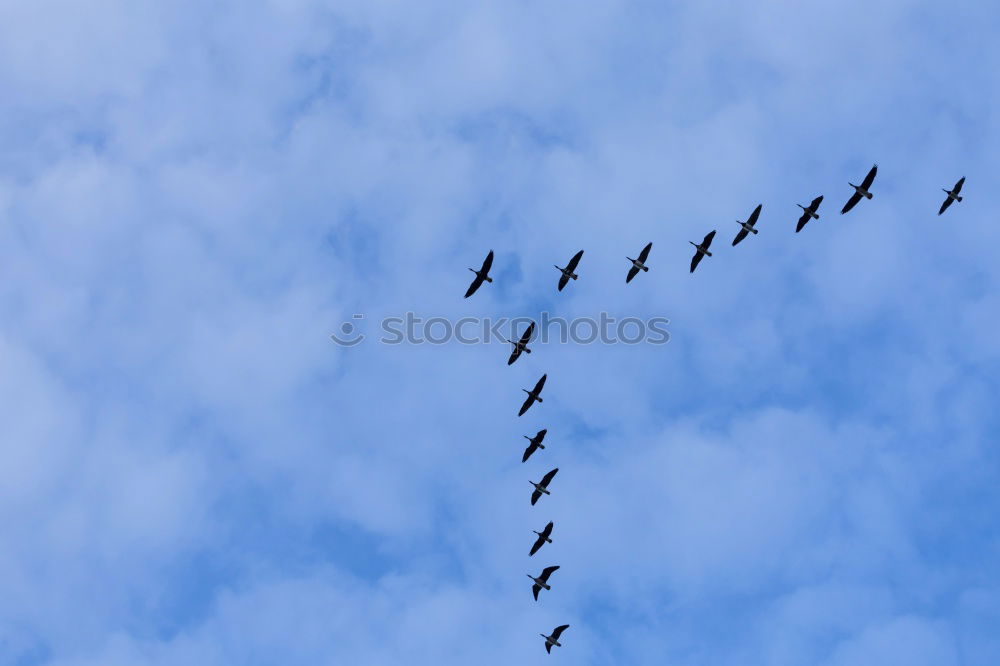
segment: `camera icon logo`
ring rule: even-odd
[[[358,331],[358,327],[350,321],[345,321],[340,327],[340,334],[336,333],[331,334],[331,338],[337,345],[348,347],[352,347],[362,342],[366,336]],[[363,314],[354,314],[351,319],[358,320],[365,319]]]

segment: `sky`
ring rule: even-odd
[[[618,665],[991,665],[1000,662],[1000,414],[1000,271],[997,208],[1000,5],[901,1],[676,3],[641,0],[450,2],[280,0],[180,2],[38,0],[0,3],[0,666],[530,664]],[[667,344],[541,344],[507,367],[508,344],[380,344],[379,320],[411,313],[426,317],[667,317]],[[842,216],[839,209],[875,162],[874,198]],[[494,249],[493,281],[465,300],[470,272]],[[690,244],[718,228],[713,255],[689,274]],[[557,293],[555,268],[582,248],[579,279]],[[523,392],[546,372],[545,401],[517,418]],[[627,259],[650,241],[649,270],[626,286]],[[798,207],[822,193],[821,217],[795,234]],[[552,494],[531,507],[529,483],[555,466]],[[733,248],[730,239],[759,202],[759,233]],[[522,465],[523,437],[547,427],[546,447]],[[964,175],[964,200],[938,217],[943,191]],[[536,603],[525,576],[561,565]],[[554,542],[528,558],[533,532],[552,519]],[[329,338],[349,321],[368,337],[349,348]],[[549,656],[538,634],[571,625]]]

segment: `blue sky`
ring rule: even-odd
[[[1000,661],[1000,483],[998,393],[1000,301],[997,208],[1000,7],[979,2],[703,3],[491,3],[316,1],[135,3],[48,0],[0,7],[0,579],[0,665],[430,664],[985,665]],[[541,345],[509,368],[505,344],[336,347],[328,336],[358,312],[370,336],[384,315],[537,317],[543,309],[559,316],[668,317],[668,345]],[[464,301],[469,272],[493,248],[496,281]],[[876,197],[839,216],[851,189],[877,161]],[[718,251],[691,276],[688,243],[716,228]],[[580,279],[559,295],[553,267],[583,247]],[[625,287],[626,260],[651,240],[650,270]],[[545,402],[517,419],[522,392],[546,372]],[[528,483],[557,465],[553,494],[532,508]],[[938,218],[942,189],[965,175],[965,200]],[[758,202],[760,233],[732,249],[731,236]],[[798,207],[820,193],[822,217],[795,235]],[[547,448],[522,465],[523,436],[545,427]],[[531,532],[554,520],[554,542],[529,560]],[[525,575],[561,565],[537,604]],[[565,645],[546,656],[539,633],[566,622]]]

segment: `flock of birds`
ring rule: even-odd
[[[840,214],[847,214],[862,198],[870,199],[874,196],[871,191],[877,172],[876,164],[869,171],[860,185],[848,184],[855,190],[842,209]],[[532,321],[518,340],[505,340],[513,346],[507,364],[512,365],[524,353],[532,353],[528,346],[534,335],[535,325]],[[476,276],[466,291],[465,298],[472,296],[484,282],[494,282],[489,275],[495,254],[490,250],[479,270],[469,268]],[[560,273],[556,289],[561,292],[571,280],[578,280],[576,269],[585,251],[581,250],[573,255],[565,267],[555,266]],[[741,227],[731,244],[735,247],[750,234],[758,234],[756,224],[763,206],[758,204],[746,221],[736,221]],[[625,257],[632,263],[624,280],[629,284],[640,272],[648,272],[647,260],[652,247],[651,241],[641,251],[636,258]],[[712,257],[710,247],[716,234],[714,229],[704,237],[701,243],[688,242],[696,248],[690,264],[690,273],[694,272],[704,256]],[[540,590],[552,590],[548,578],[561,567],[554,565],[543,568],[538,576],[527,574],[532,581],[532,594],[537,602]],[[529,480],[533,487],[530,502],[533,507],[542,496],[550,494],[549,485],[559,471],[557,467],[548,472],[537,482]],[[535,402],[542,403],[541,393],[548,375],[544,373],[531,390],[522,389],[527,395],[518,412],[518,416],[524,415]],[[803,211],[796,224],[796,234],[812,219],[819,219],[818,209],[824,198],[820,195],[812,200],[808,206],[798,205]],[[526,462],[537,450],[546,448],[543,444],[548,429],[541,429],[533,436],[524,436],[529,442],[522,456],[522,463]],[[536,537],[528,556],[534,556],[546,543],[552,543],[551,534],[555,523],[549,521],[541,531],[533,531]],[[951,189],[943,189],[947,196],[941,205],[938,214],[944,213],[954,201],[962,202],[960,194],[965,181],[962,176]],[[570,625],[564,624],[554,628],[550,635],[540,634],[544,639],[546,652],[550,654],[552,646],[561,647],[560,636]]]

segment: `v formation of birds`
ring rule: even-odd
[[[841,210],[841,215],[849,212],[863,199],[873,199],[872,187],[879,167],[873,165],[859,185],[848,183],[855,190]],[[572,256],[565,267],[554,266],[560,273],[556,289],[561,292],[571,280],[579,279],[576,271],[585,251],[581,250]],[[506,340],[513,346],[507,364],[512,365],[524,353],[532,353],[528,346],[534,335],[535,325],[532,321],[518,340]],[[490,250],[479,270],[469,268],[476,276],[466,292],[465,299],[474,294],[484,282],[493,283],[489,275],[495,254]],[[695,251],[690,263],[690,273],[694,272],[705,256],[712,257],[710,248],[717,231],[712,229],[699,244],[689,240]],[[731,243],[735,247],[750,234],[759,234],[756,226],[763,204],[758,204],[745,222],[737,221],[740,229]],[[543,403],[541,395],[548,374],[543,374],[531,389],[521,389],[527,394],[517,414],[522,417],[536,402]],[[646,264],[653,244],[646,244],[636,258],[626,257],[631,264],[625,280],[628,284],[641,272],[648,272],[649,268]],[[533,507],[544,495],[550,494],[549,486],[559,470],[555,466],[537,481],[529,481],[534,488],[529,501]],[[543,568],[538,576],[526,574],[532,581],[532,595],[537,602],[541,590],[552,590],[548,579],[561,567],[554,565]],[[813,199],[808,206],[798,205],[803,211],[796,224],[795,233],[800,232],[810,220],[819,219],[818,209],[824,198],[820,195]],[[537,450],[546,448],[543,443],[548,430],[543,428],[532,436],[524,435],[529,442],[522,455],[522,463],[526,462]],[[547,543],[552,543],[553,522],[549,521],[541,531],[534,531],[536,538],[529,551],[529,557],[534,555]],[[942,188],[946,196],[938,212],[941,216],[955,201],[962,202],[960,194],[965,181],[964,175],[950,190]],[[552,647],[560,647],[559,637],[570,625],[564,624],[554,628],[549,635],[542,633],[546,652],[550,653]]]

